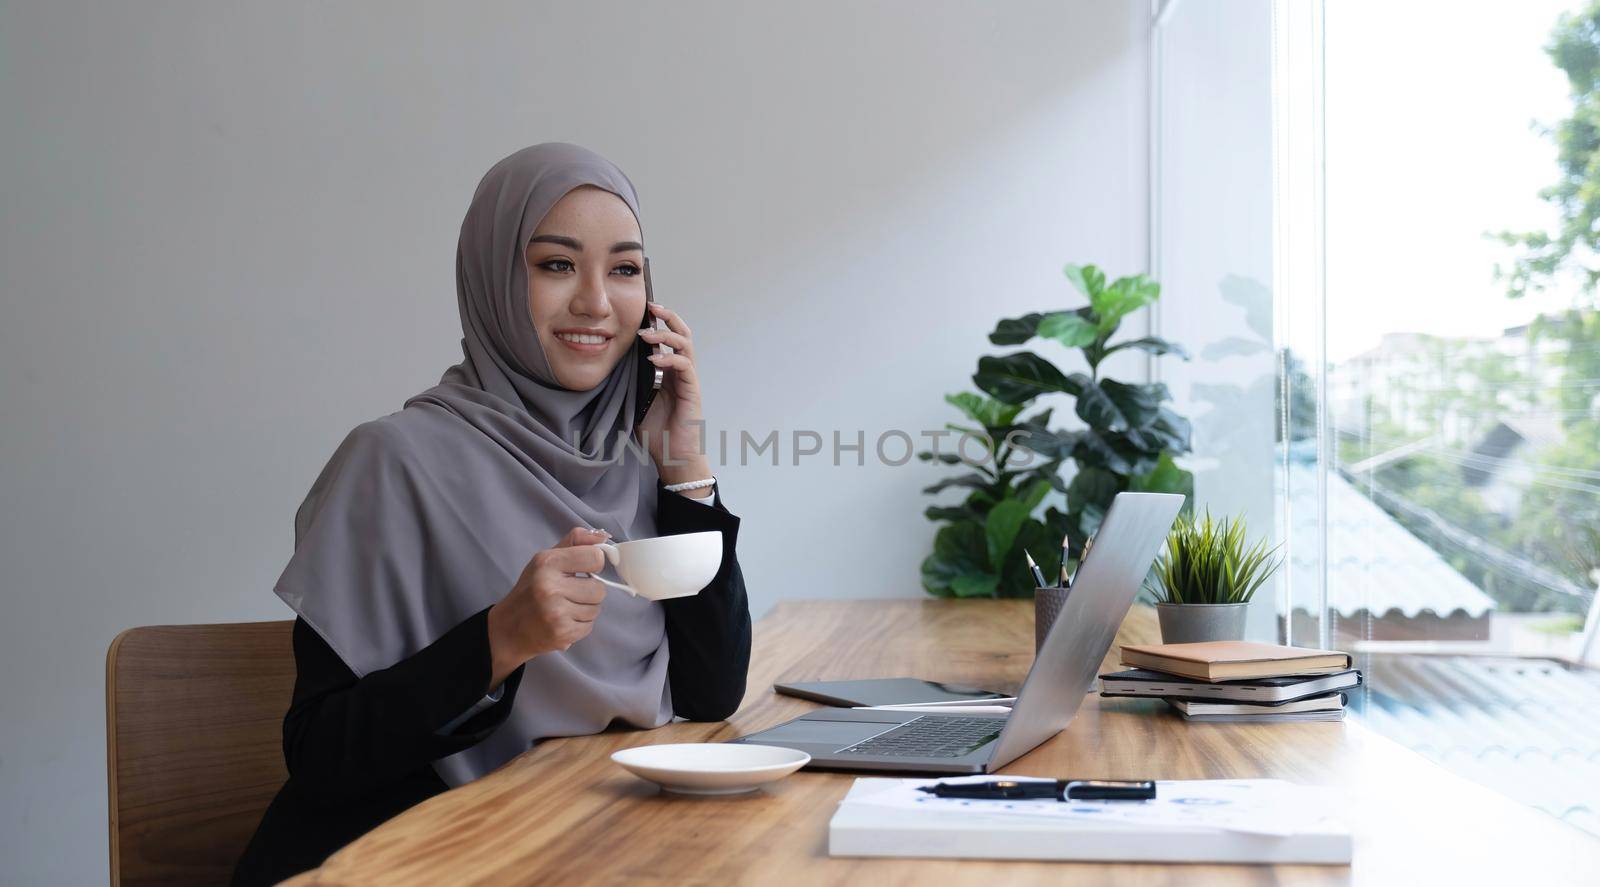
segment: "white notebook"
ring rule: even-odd
[[[1158,781],[1155,802],[962,801],[936,798],[915,792],[917,786],[943,782],[1030,778],[990,775],[939,779],[858,778],[829,823],[829,853],[833,856],[925,857],[1097,861],[1349,864],[1353,850],[1349,830],[1337,817],[1338,798],[1332,791],[1273,780]]]

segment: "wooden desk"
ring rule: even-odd
[[[1157,701],[1089,698],[1067,730],[1003,769],[1014,774],[1166,779],[1275,777],[1349,788],[1357,843],[1352,867],[1092,864],[948,860],[832,859],[827,856],[827,822],[854,777],[845,774],[800,772],[758,793],[728,798],[684,798],[666,795],[607,760],[618,748],[655,743],[721,740],[771,726],[815,706],[770,692],[773,681],[907,675],[1016,689],[1032,661],[1032,603],[1016,601],[879,600],[783,603],[755,626],[754,655],[744,706],[728,724],[674,723],[654,731],[620,731],[544,742],[485,778],[427,801],[372,831],[293,884],[640,883],[1102,884],[1373,883],[1497,883],[1546,885],[1587,881],[1600,871],[1600,840],[1463,780],[1355,723],[1186,724]],[[1119,642],[1152,641],[1155,633],[1151,611],[1137,607],[1119,634]]]

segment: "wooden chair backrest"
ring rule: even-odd
[[[282,751],[282,721],[290,703],[295,675],[290,621],[253,623],[138,627],[123,632],[112,641],[107,656],[106,699],[111,885],[225,884],[271,799],[287,778]]]

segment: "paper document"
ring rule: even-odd
[[[845,803],[909,810],[957,812],[970,816],[1039,818],[1112,827],[1173,827],[1232,831],[1268,835],[1291,835],[1311,828],[1340,812],[1341,798],[1337,790],[1299,785],[1272,779],[1157,781],[1157,798],[1145,801],[976,800],[940,798],[917,790],[919,786],[1000,780],[1045,781],[1035,777],[987,775],[938,779],[874,779],[879,786],[869,794],[852,795]]]

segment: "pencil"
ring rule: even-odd
[[[1048,587],[1043,573],[1029,553],[1024,548],[1024,554],[1028,565],[1037,583],[1037,587],[1042,588]]]
[[[1077,571],[1081,571],[1087,559],[1093,544],[1095,536],[1092,534],[1085,539],[1084,546],[1080,554],[1076,570],[1067,579],[1067,586],[1070,587]]]

